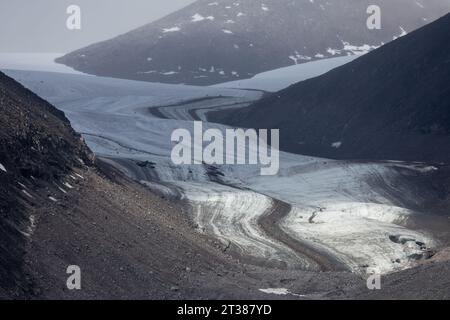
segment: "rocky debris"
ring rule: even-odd
[[[139,167],[146,168],[155,169],[156,167],[156,163],[149,161],[137,161],[136,163]]]
[[[4,74],[0,72],[0,162],[7,170],[0,171],[0,254],[2,258],[0,262],[0,287],[14,294],[21,294],[30,290],[30,280],[21,273],[26,245],[34,230],[36,217],[33,213],[41,203],[55,203],[57,193],[55,184],[61,184],[65,181],[65,177],[74,170],[82,170],[86,164],[93,164],[94,157],[80,136],[74,132],[64,114]]]

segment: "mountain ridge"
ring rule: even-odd
[[[70,53],[56,60],[77,70],[97,75],[154,82],[208,85],[248,78],[265,71],[296,64],[328,58],[367,52],[439,17],[450,10],[450,0],[431,0],[424,3],[413,0],[342,1],[338,3],[321,0],[257,0],[247,1],[225,0],[216,1],[200,0],[161,19],[119,36]],[[378,30],[369,30],[366,25],[368,5],[378,4],[382,11],[382,28]]]

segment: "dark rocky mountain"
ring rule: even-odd
[[[281,149],[297,153],[343,159],[381,159],[450,162],[450,43],[448,39],[450,32],[450,14],[437,21],[355,60],[324,75],[294,85],[280,92],[271,95],[250,107],[231,114],[215,114],[212,119],[245,127],[280,128]]]
[[[197,233],[189,221],[184,207],[176,201],[167,200],[124,176],[109,165],[94,157],[79,135],[73,131],[65,115],[9,77],[0,72],[0,299],[162,299],[220,297],[244,298],[257,281],[243,275],[243,267],[236,261],[225,255],[220,247]],[[80,266],[82,274],[82,290],[69,291],[66,287],[67,267],[74,264]],[[261,299],[265,294],[256,292],[253,296]],[[230,275],[219,278],[216,273]],[[217,284],[223,289],[218,293]]]
[[[249,78],[258,73],[277,68],[326,58],[366,52],[430,22],[450,11],[450,0],[343,0],[337,1],[315,0],[200,0],[191,5],[157,21],[110,40],[92,45],[61,57],[56,61],[84,72],[97,75],[155,82],[206,85],[235,80]],[[381,30],[369,30],[366,26],[368,5],[377,5],[381,8],[382,22]]]
[[[28,236],[34,224],[33,208],[38,201],[49,202],[50,189],[56,188],[54,184],[62,180],[64,176],[76,167],[81,167],[92,162],[92,155],[82,140],[72,129],[64,114],[4,74],[0,72],[0,258],[0,288],[13,288],[17,291],[26,288],[25,279],[21,276],[23,259]],[[31,189],[30,184],[41,193],[40,199]]]

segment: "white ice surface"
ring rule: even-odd
[[[344,57],[332,58],[290,66],[258,74],[250,79],[241,80],[223,83],[215,85],[212,87],[225,88],[250,89],[267,91],[272,92],[278,91],[298,82],[311,78],[319,76],[335,68],[345,64],[357,58],[359,55],[353,55]]]
[[[165,192],[170,192],[169,184],[183,190],[183,196],[192,204],[194,216],[200,230],[254,258],[277,262],[282,261],[293,267],[309,267],[311,262],[295,254],[292,249],[267,236],[257,223],[258,218],[272,208],[274,198],[292,205],[292,211],[281,223],[281,228],[291,236],[334,255],[356,272],[375,272],[384,273],[412,266],[416,262],[408,256],[421,252],[414,241],[408,241],[403,244],[391,241],[390,236],[405,236],[433,247],[433,238],[422,233],[406,229],[402,225],[413,213],[407,209],[396,206],[385,193],[377,191],[369,182],[374,179],[382,181],[392,188],[397,173],[392,169],[393,164],[353,164],[284,153],[280,154],[281,169],[278,176],[267,177],[259,176],[259,166],[218,166],[218,170],[224,174],[223,181],[236,187],[213,182],[208,175],[208,169],[203,165],[175,166],[170,159],[172,145],[170,138],[172,131],[179,128],[192,129],[193,125],[183,105],[192,109],[212,107],[209,99],[194,103],[195,107],[185,101],[214,97],[214,102],[223,107],[222,99],[228,99],[230,104],[258,98],[260,94],[251,91],[232,90],[215,87],[197,87],[158,84],[78,75],[69,75],[43,72],[7,71],[10,75],[64,111],[77,131],[82,133],[90,147],[100,156],[124,160],[128,159],[154,162],[155,174],[164,187]],[[164,106],[165,114],[176,119],[159,119],[152,115],[149,109]],[[205,122],[204,127],[212,127],[224,130],[225,126]],[[154,185],[154,181],[138,177],[149,185]],[[124,171],[134,175],[129,167],[123,166]],[[166,106],[175,104],[174,113]]]
[[[260,291],[267,294],[281,295],[283,296],[290,295],[298,297],[305,297],[305,295],[297,294],[291,292],[286,288],[268,288],[264,289],[259,289],[259,291]]]

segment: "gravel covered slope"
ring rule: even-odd
[[[65,175],[75,168],[91,162],[92,156],[79,135],[74,132],[64,114],[10,78],[0,72],[0,250],[0,285],[3,289],[15,291],[27,290],[27,281],[21,272],[25,247],[34,225],[33,205],[29,201],[34,198],[27,186],[32,184],[36,190],[40,190],[42,201],[47,202],[50,190],[57,189],[56,184],[62,185]]]

